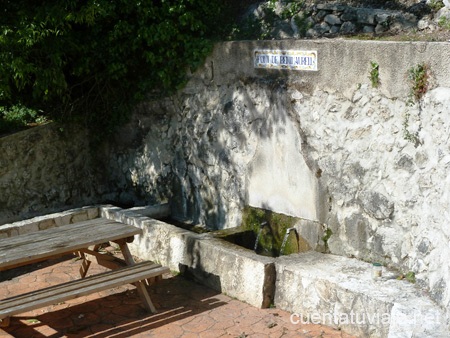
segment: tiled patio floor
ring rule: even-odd
[[[152,299],[159,312],[153,315],[145,312],[132,285],[125,286],[32,311],[12,317],[10,326],[3,329],[9,336],[26,338],[57,337],[155,337],[159,338],[192,337],[240,337],[351,337],[335,329],[318,325],[295,325],[290,322],[290,313],[276,309],[259,309],[176,275],[165,275],[163,280],[149,287]],[[12,270],[0,272],[0,299],[78,278],[79,262],[69,257],[62,258]],[[105,269],[92,264],[90,272],[97,273]],[[0,338],[5,334],[0,331]]]

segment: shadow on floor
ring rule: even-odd
[[[158,310],[158,314],[150,314],[145,311],[135,290],[131,289],[117,293],[112,290],[95,295],[104,297],[76,304],[71,301],[44,309],[50,311],[39,315],[20,315],[12,317],[10,325],[5,331],[17,338],[24,337],[47,338],[66,337],[93,337],[97,338],[106,337],[128,337],[141,334],[162,326],[176,322],[182,323],[197,314],[228,304],[220,299],[220,295],[215,291],[187,280],[179,275],[161,281],[149,287],[151,297]],[[110,295],[102,296],[106,293]]]

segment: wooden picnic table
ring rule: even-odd
[[[6,299],[0,301],[0,324],[3,318],[8,318],[12,315],[95,292],[122,285],[132,283],[136,286],[145,307],[154,314],[156,310],[148,294],[144,281],[149,278],[157,277],[170,270],[152,262],[135,263],[127,244],[132,241],[135,235],[141,234],[142,230],[136,227],[104,218],[97,218],[90,220],[6,238],[0,239],[0,271],[9,269],[73,253],[77,254],[81,259],[80,272],[82,279]],[[123,255],[125,268],[121,268],[114,257],[98,252],[100,245],[107,242],[113,242],[117,243]],[[91,260],[114,270],[92,276],[86,277]],[[2,321],[4,326],[6,320]]]
[[[97,218],[91,220],[72,224],[29,233],[12,237],[0,239],[0,271],[13,268],[56,257],[88,248],[89,246],[102,244],[111,241],[118,241],[130,238],[143,232],[139,228],[103,218]]]

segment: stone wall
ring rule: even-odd
[[[225,228],[239,225],[242,207],[248,204],[311,220],[331,230],[328,246],[331,253],[354,257],[368,261],[379,261],[404,272],[415,271],[418,284],[429,290],[433,299],[448,309],[450,304],[449,271],[445,260],[449,255],[448,179],[447,174],[450,163],[450,150],[447,144],[450,122],[445,113],[450,109],[450,52],[446,43],[404,43],[340,41],[289,41],[225,43],[218,45],[203,69],[193,75],[187,87],[175,97],[143,106],[123,132],[122,145],[116,145],[116,154],[110,158],[117,185],[128,200],[138,202],[170,199],[173,214],[213,228]],[[254,69],[252,56],[254,48],[318,50],[318,72]],[[408,70],[425,61],[432,72],[432,87],[419,104],[408,104],[412,85],[408,81]],[[379,65],[380,88],[372,88],[369,76],[372,61]],[[413,143],[408,135],[416,135]]]
[[[433,299],[446,308],[450,309],[450,273],[448,266],[450,232],[448,211],[450,150],[448,146],[450,97],[450,51],[448,43],[406,43],[334,40],[302,41],[281,41],[233,42],[218,44],[202,69],[195,73],[184,90],[172,97],[139,106],[130,122],[117,134],[116,139],[103,149],[90,150],[85,132],[78,130],[65,130],[62,134],[55,124],[33,129],[0,139],[0,223],[66,208],[111,200],[124,205],[142,205],[170,201],[173,215],[213,228],[227,228],[240,225],[243,205],[262,207],[311,221],[303,224],[319,224],[330,231],[327,245],[331,253],[372,261],[377,260],[404,272],[413,271],[420,286],[428,290]],[[318,71],[308,72],[253,68],[253,49],[315,50],[318,54]],[[419,104],[408,104],[412,85],[408,81],[408,70],[424,62],[430,67],[432,87]],[[369,76],[372,61],[379,65],[380,88],[372,88]]]
[[[396,11],[377,9],[356,8],[344,5],[328,4],[319,4],[307,19],[311,27],[307,30],[305,35],[309,37],[316,37],[325,35],[339,34],[366,33],[381,33],[389,31],[398,31],[404,29],[404,27],[416,27],[418,19],[412,14]],[[297,31],[300,29],[297,26]]]
[[[56,124],[48,124],[0,138],[0,224],[77,206],[86,205],[96,201],[101,189],[97,174],[99,169],[92,159],[86,132],[78,129],[74,130],[66,127],[61,131]]]
[[[306,1],[261,1],[253,4],[241,18],[241,30],[255,40],[264,39],[287,39],[333,37],[355,35],[362,35],[379,37],[385,35],[432,34],[428,36],[430,41],[446,41],[436,36],[441,26],[440,21],[450,17],[450,6],[439,8],[445,5],[439,0],[430,0],[426,1],[414,0],[383,1],[371,0],[336,2],[304,0]]]

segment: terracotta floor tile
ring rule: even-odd
[[[1,329],[0,330],[0,338],[11,338],[12,336],[8,333],[4,331]]]
[[[222,321],[217,321],[211,328],[211,330],[219,331],[220,330],[223,332],[228,331],[226,330],[232,327],[236,325],[235,324],[233,321],[229,321],[221,320]]]
[[[201,315],[200,315],[196,317],[191,321],[187,323],[182,325],[182,329],[186,332],[191,332],[196,333],[205,332],[215,324],[216,324],[216,321],[209,317]]]
[[[227,336],[227,333],[222,330],[218,330],[212,329],[205,332],[200,333],[198,336],[200,338],[215,338]]]
[[[181,327],[175,326],[177,327],[164,326],[153,329],[150,333],[156,337],[160,338],[167,337],[167,338],[180,337],[182,336],[184,332]]]
[[[145,311],[134,287],[129,285],[78,298],[18,315],[12,318],[11,325],[4,331],[15,337],[52,337],[113,337],[117,338],[134,337],[178,338],[199,337],[204,338],[213,337],[286,338],[290,337],[317,338],[323,331],[323,337],[336,338],[352,338],[336,330],[318,325],[295,325],[290,322],[290,313],[276,309],[259,309],[208,288],[192,282],[180,276],[165,275],[163,280],[149,287],[149,292],[159,313],[151,315]],[[79,262],[68,257],[8,271],[0,276],[0,299],[21,293],[25,290],[34,290],[70,280],[79,278]],[[89,273],[97,273],[107,270],[92,263]]]

